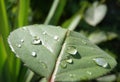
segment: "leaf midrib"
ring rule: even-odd
[[[69,36],[70,30],[67,30],[63,41],[62,44],[62,46],[60,52],[57,54],[59,54],[57,58],[55,66],[53,70],[53,74],[52,72],[51,77],[49,81],[50,82],[55,82],[55,78],[57,73],[58,68],[60,64],[61,58],[63,54],[64,50],[66,46],[65,40],[66,41],[68,34]]]

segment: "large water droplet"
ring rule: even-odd
[[[100,66],[105,68],[108,67],[109,64],[108,63],[104,58],[95,58],[92,60],[94,60],[96,64]]]
[[[67,63],[65,61],[61,61],[60,65],[62,68],[66,68],[67,67]]]
[[[56,40],[59,40],[59,37],[58,36],[54,36],[55,41]]]
[[[22,48],[20,47],[23,45],[19,44],[17,46],[18,48]]]
[[[32,44],[37,45],[42,43],[40,39],[36,40],[35,38],[32,43]]]
[[[67,53],[74,55],[78,54],[77,53],[77,49],[75,47],[71,46],[67,48]]]
[[[37,53],[36,52],[32,52],[32,56],[35,57],[37,56]]]
[[[25,41],[22,39],[19,41],[22,43]]]
[[[73,60],[71,59],[67,59],[66,62],[71,64],[72,62],[73,64]]]

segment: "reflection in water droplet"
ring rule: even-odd
[[[46,69],[47,67],[47,66],[44,62],[40,62],[42,66],[42,67]]]
[[[18,44],[17,47],[20,48],[21,48],[21,44]]]
[[[45,35],[47,34],[45,30],[42,34]]]
[[[19,41],[22,43],[25,41],[22,39]]]
[[[93,74],[89,71],[85,72],[90,75]]]
[[[41,40],[39,39],[34,39],[32,43],[33,44],[35,45],[42,44]]]
[[[82,43],[86,45],[88,43],[86,41],[82,40]]]
[[[60,65],[62,68],[66,68],[67,66],[67,65],[65,61],[61,61]]]
[[[37,56],[37,53],[36,52],[32,52],[32,56],[35,57]]]
[[[67,48],[67,53],[74,55],[78,54],[77,53],[77,49],[75,47],[71,46]]]
[[[73,64],[73,60],[71,59],[67,59],[66,62],[71,64],[72,62]]]
[[[54,39],[57,40],[60,38],[58,36],[54,36]]]
[[[92,60],[94,60],[96,64],[105,68],[108,67],[108,62],[103,58],[95,58]]]

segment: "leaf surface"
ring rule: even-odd
[[[12,50],[16,55],[18,57],[24,62],[27,67],[28,67],[33,71],[38,74],[42,77],[47,79],[48,82],[63,81],[78,81],[92,79],[100,76],[108,72],[113,69],[116,64],[116,62],[113,58],[103,51],[100,48],[93,44],[85,37],[79,33],[72,31],[66,30],[68,29],[63,29],[59,27],[47,25],[31,25],[21,28],[20,28],[12,32],[8,38],[8,41],[10,46]]]

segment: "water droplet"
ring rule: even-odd
[[[75,77],[75,74],[69,74],[70,77],[73,78]]]
[[[42,34],[45,35],[47,34],[45,30]]]
[[[44,62],[40,62],[42,66],[42,67],[46,69],[47,67],[47,66]]]
[[[34,57],[38,55],[37,54],[36,52],[32,52],[32,56]]]
[[[90,75],[93,74],[89,71],[85,72]]]
[[[20,48],[21,48],[21,44],[18,44],[17,47]]]
[[[66,62],[65,61],[61,61],[60,65],[61,65],[62,68],[66,68],[67,66]]]
[[[22,44],[24,41],[23,39],[20,40]]]
[[[77,49],[75,47],[71,46],[72,47],[68,47],[67,52],[68,53],[74,55],[78,54],[77,53]]]
[[[71,64],[72,62],[73,64],[73,60],[71,59],[67,59],[66,62]]]
[[[92,60],[94,60],[96,64],[105,68],[108,67],[108,62],[103,58],[95,58]]]
[[[60,38],[58,36],[54,36],[54,39],[57,40]]]
[[[86,41],[82,40],[82,43],[86,45],[88,43]]]
[[[41,40],[40,39],[36,40],[38,39],[34,39],[32,43],[33,44],[35,45],[42,44]]]

